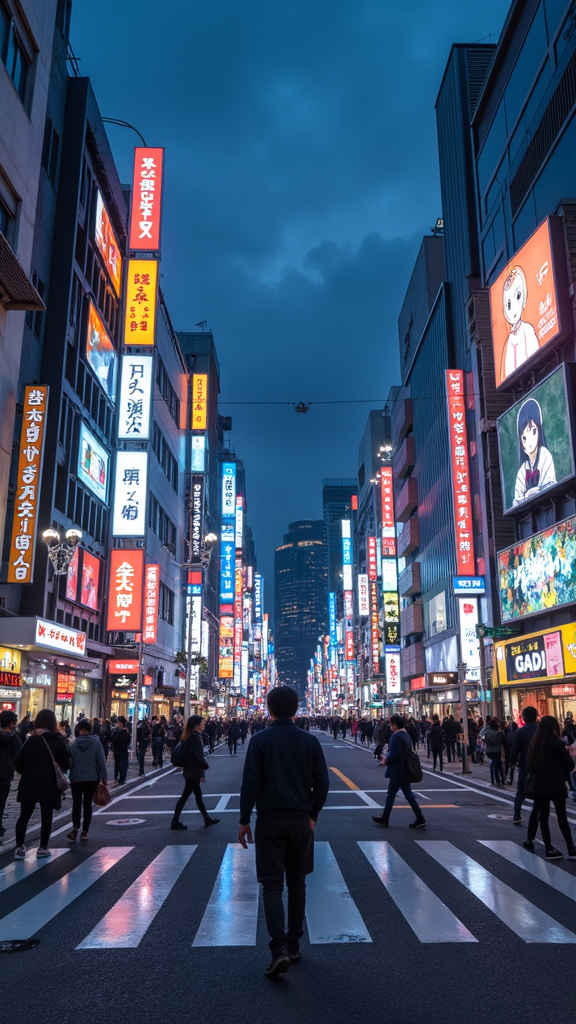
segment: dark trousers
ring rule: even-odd
[[[72,809],[72,820],[74,829],[80,829],[82,810],[83,808],[83,829],[88,833],[92,818],[92,804],[98,781],[88,781],[83,782],[71,783],[71,789],[73,802]]]
[[[190,779],[186,779],[182,794],[175,807],[173,819],[175,821],[179,820],[180,815],[187,801],[192,793],[194,794],[197,806],[204,819],[208,818],[208,814],[203,801],[200,783],[198,780]]]
[[[114,753],[114,761],[115,777],[119,784],[124,784],[127,774],[129,762],[128,753]]]
[[[163,757],[164,737],[156,737],[152,739],[152,749],[153,765],[161,767],[163,766]]]
[[[444,770],[443,769],[443,750],[432,750],[433,758],[433,768],[435,771],[437,763],[437,759],[439,758],[439,763],[440,771]]]
[[[490,763],[491,782],[494,784],[504,784],[504,780],[501,755],[499,751],[498,753],[487,753]]]
[[[36,805],[36,801],[25,801],[20,804],[20,815],[16,823],[15,832],[17,846],[22,846],[24,843],[28,824]],[[40,846],[46,848],[49,842],[52,824],[54,805],[54,800],[50,801],[40,801],[41,817]]]
[[[258,881],[263,885],[263,902],[267,928],[270,936],[270,949],[274,953],[284,946],[297,944],[302,936],[306,901],[306,877],[313,869],[313,834],[308,816],[295,815],[291,818],[258,818],[255,831],[256,865]],[[288,891],[288,920],[286,925],[282,895],[285,877]]]
[[[145,757],[149,742],[145,741],[139,743],[139,771],[140,775],[144,775],[144,771]]]
[[[5,783],[0,783],[0,830],[2,827],[2,821],[6,803],[10,790],[10,783],[9,782]]]
[[[524,769],[518,766],[517,787],[517,791],[515,797],[514,803],[513,818],[517,820],[521,818],[521,810],[523,802],[526,797],[525,786],[525,781],[526,773]]]
[[[237,753],[237,739],[229,739],[228,741],[229,751],[231,755]]]
[[[456,761],[456,741],[446,741],[447,758],[448,762]]]
[[[424,818],[422,812],[411,790],[410,783],[401,783],[390,781],[388,787],[386,801],[382,815],[385,821],[389,819],[396,796],[400,790],[414,811],[415,814],[418,819]]]
[[[533,841],[535,837],[539,820],[543,842],[548,849],[552,845],[549,824],[550,804],[551,800],[554,805],[560,830],[567,844],[568,850],[572,849],[575,845],[567,818],[565,797],[551,797],[535,793],[533,797],[534,805],[529,819],[527,839]]]

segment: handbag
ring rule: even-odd
[[[95,792],[93,799],[94,805],[102,807],[110,803],[111,799],[110,793],[106,785],[100,781],[97,786]]]
[[[63,792],[70,788],[70,783],[68,777],[61,767],[59,766],[54,757],[50,747],[43,735],[42,738],[47,748],[55,770],[55,780],[57,789],[62,793]]]

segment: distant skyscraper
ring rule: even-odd
[[[358,482],[356,478],[323,479],[323,515],[324,539],[326,550],[327,571],[326,602],[328,591],[342,591],[342,536],[341,519],[350,518],[351,497],[358,494]]]
[[[277,548],[275,554],[275,625],[277,665],[280,683],[293,686],[303,696],[305,692],[310,659],[314,654],[319,636],[327,631],[326,572],[323,520],[305,520],[290,524],[288,533],[284,535],[284,544]]]

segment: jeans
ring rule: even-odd
[[[0,830],[2,827],[2,821],[6,803],[10,790],[10,782],[6,783],[0,783]]]
[[[139,742],[139,771],[140,775],[144,775],[145,756],[149,745],[149,741]]]
[[[83,782],[71,783],[71,790],[73,802],[72,809],[72,821],[74,830],[80,828],[81,821],[82,803],[83,805],[83,829],[88,833],[92,818],[92,804],[98,781],[88,781]]]
[[[228,741],[229,751],[231,755],[237,753],[237,739],[229,739]]]
[[[435,771],[437,762],[437,758],[439,758],[439,763],[440,771],[443,771],[443,750],[432,750],[433,758],[433,768]]]
[[[551,847],[551,836],[549,826],[550,801],[553,802],[560,830],[570,851],[576,845],[573,839],[566,813],[566,797],[552,797],[535,793],[533,798],[534,802],[528,825],[527,839],[532,842],[535,838],[539,821],[543,841],[547,849]]]
[[[496,753],[491,753],[487,752],[487,755],[490,761],[490,771],[492,784],[504,784],[504,780],[501,755],[500,752]]]
[[[21,811],[15,827],[16,845],[19,847],[24,845],[25,837],[28,824],[36,805],[36,801],[24,801],[20,803]],[[50,801],[40,801],[41,819],[40,846],[44,848],[48,848],[52,824],[54,805],[54,800]]]
[[[156,766],[163,767],[163,757],[164,737],[154,737],[152,740],[152,749],[153,765]]]
[[[448,762],[456,761],[456,745],[455,741],[446,741],[447,757]]]
[[[396,796],[399,790],[400,790],[414,811],[417,819],[423,819],[423,814],[411,790],[410,783],[402,783],[390,781],[388,787],[386,801],[382,814],[382,818],[387,821],[389,819]]]
[[[526,774],[525,769],[518,767],[517,785],[517,789],[514,802],[513,817],[516,820],[521,818],[521,811],[522,805],[527,795],[525,789],[525,784]]]
[[[259,818],[256,823],[255,836],[257,877],[263,888],[263,902],[267,928],[270,936],[270,948],[273,954],[286,945],[296,945],[302,936],[306,901],[306,877],[313,869],[313,836],[308,816],[293,815],[282,818]],[[288,893],[288,920],[286,925],[282,896],[285,876]]]
[[[200,784],[199,780],[187,779],[186,778],[182,794],[175,807],[173,821],[178,821],[184,807],[192,792],[195,797],[197,806],[204,819],[208,818],[208,813],[203,802]]]
[[[119,784],[124,784],[126,779],[128,769],[129,761],[128,753],[114,753],[114,769],[115,777]]]

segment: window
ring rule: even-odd
[[[445,591],[443,591],[428,602],[429,628],[429,634],[431,637],[444,631],[447,627],[446,610]]]
[[[525,98],[535,78],[537,71],[546,51],[546,35],[543,8],[540,4],[519,54],[505,90],[505,101],[508,127],[512,127],[516,121]]]
[[[48,118],[46,124],[43,147],[42,160],[42,165],[52,185],[55,186],[56,180],[59,145],[59,138],[54,128],[52,121]]]
[[[180,402],[163,363],[161,357],[157,354],[157,365],[156,382],[162,396],[168,407],[169,411],[177,426],[179,425],[179,410]]]
[[[158,615],[159,619],[173,626],[174,622],[174,592],[167,587],[163,582],[160,582],[159,589],[159,598]]]
[[[14,19],[1,1],[0,4],[0,58],[22,101],[24,102],[29,65],[30,61],[15,26]]]
[[[157,424],[154,422],[153,441],[153,449],[160,465],[173,488],[177,491],[178,481],[178,472],[177,463],[168,446],[167,442]]]
[[[501,102],[494,117],[477,161],[477,171],[479,191],[481,196],[483,196],[505,149],[507,137],[506,115],[503,102]]]
[[[175,524],[171,520],[154,495],[150,494],[149,505],[149,527],[163,544],[165,544],[172,553],[176,553],[176,546],[177,532]]]
[[[25,321],[27,325],[37,339],[41,338],[43,318],[43,311],[39,310],[35,311],[28,310],[26,314]],[[46,288],[44,284],[35,271],[32,274],[32,284],[36,289],[41,299],[45,299]]]

